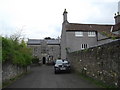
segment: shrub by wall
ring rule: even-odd
[[[29,48],[27,48],[27,46],[24,41],[23,39],[20,43],[19,40],[14,40],[10,38],[6,38],[2,37],[2,63],[5,63],[6,61],[10,61],[14,64],[22,66],[26,66],[30,64],[31,64],[32,60],[32,54]]]
[[[83,74],[93,78],[97,80],[99,80],[110,85],[114,85],[118,87],[120,87],[120,40],[119,40],[106,44],[100,46],[94,47],[87,49],[81,50],[83,51],[78,51],[70,53],[67,54],[67,58],[70,60],[72,65],[74,69],[75,70]]]
[[[16,77],[16,76],[21,74],[27,71],[28,67],[32,62],[32,53],[30,49],[26,47],[28,46],[26,44],[23,39],[21,42],[19,39],[15,39],[2,37],[2,78],[3,82],[11,79],[12,78]]]

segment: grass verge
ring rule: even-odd
[[[96,85],[101,88],[116,88],[117,90],[117,87],[113,85],[109,85],[105,83],[104,83],[101,81],[96,80],[90,77],[80,73],[81,72],[77,72],[75,71],[76,74],[82,78],[86,80],[90,81],[90,83],[92,83]]]

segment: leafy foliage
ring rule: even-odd
[[[32,59],[32,63],[38,63],[39,62],[39,58],[35,57]]]
[[[7,38],[2,37],[2,57],[3,55],[2,60],[3,64],[5,61],[10,61],[14,64],[21,65],[22,66],[26,66],[30,64],[31,64],[32,60],[32,54],[30,49],[26,47],[28,46],[26,44],[23,39],[20,43],[20,41],[15,39]]]
[[[109,37],[114,40],[118,38],[119,38],[119,36],[109,33],[108,33],[104,31],[100,33],[103,35]]]
[[[51,39],[51,37],[46,37],[43,39],[47,39],[45,40],[50,39]]]

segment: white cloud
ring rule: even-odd
[[[61,30],[63,18],[62,13],[63,15],[63,10],[66,8],[68,12],[68,21],[74,23],[110,23],[114,24],[114,13],[117,12],[117,4],[119,0],[1,0],[0,3],[0,30],[2,30],[2,33],[5,34],[12,34],[16,29],[17,28],[22,28],[24,25],[24,32],[28,38],[43,38],[47,36],[54,37],[56,37],[61,34]]]

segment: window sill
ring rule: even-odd
[[[95,36],[87,36],[90,37],[97,37]]]

